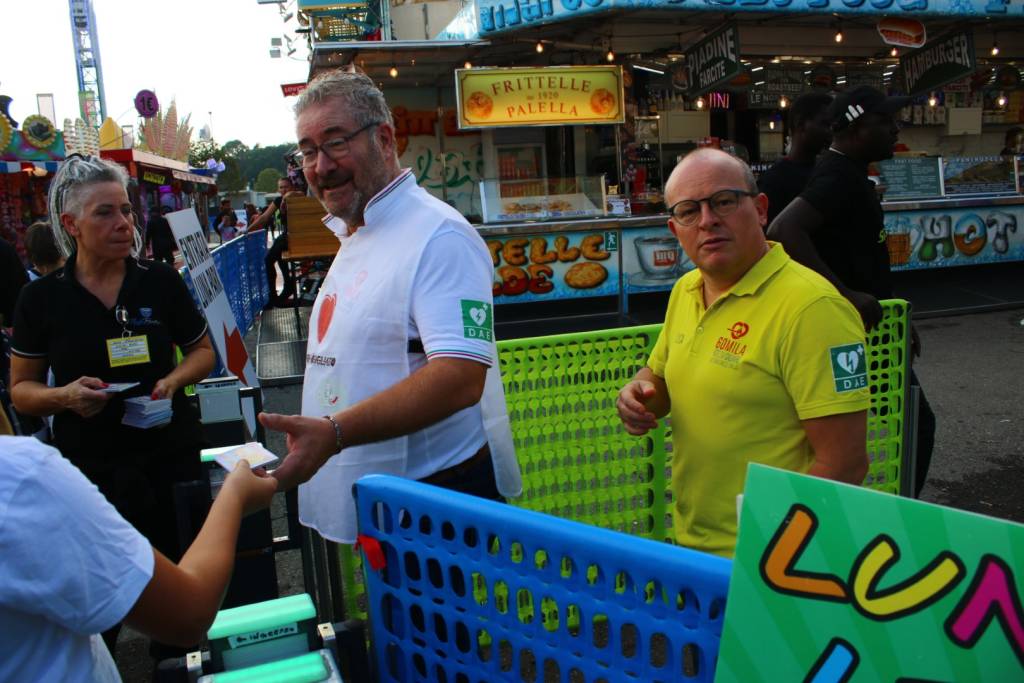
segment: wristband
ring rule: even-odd
[[[333,454],[339,453],[343,449],[342,438],[342,431],[340,425],[332,415],[325,415],[324,418],[330,422],[333,427],[335,435],[335,450]]]

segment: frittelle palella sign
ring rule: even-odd
[[[963,78],[972,74],[977,67],[973,34],[970,30],[961,30],[948,33],[926,44],[922,48],[908,53],[900,58],[900,67],[907,94],[914,95],[932,91],[946,84]]]
[[[743,67],[740,61],[740,50],[737,24],[730,23],[708,35],[685,52],[687,82],[686,89],[689,96],[694,97],[707,92],[722,83],[730,80],[742,73]]]

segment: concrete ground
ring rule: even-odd
[[[1024,523],[1024,500],[1019,493],[1024,477],[1024,308],[976,314],[926,318],[917,322],[924,353],[914,366],[938,420],[935,452],[922,500]],[[143,638],[126,628],[119,641],[117,659],[125,681],[149,681],[151,668]],[[266,411],[297,413],[302,399],[300,385],[269,387],[264,392]],[[282,595],[302,591],[302,579],[296,550],[279,557],[278,574]],[[282,435],[268,434],[268,447],[281,455],[286,449]],[[281,525],[282,506],[277,505],[273,514]]]

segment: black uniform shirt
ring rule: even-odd
[[[814,163],[804,164],[788,158],[782,158],[766,171],[759,176],[758,183],[759,190],[769,198],[767,226],[794,199],[799,196],[806,185],[814,168]]]
[[[109,309],[77,281],[74,274],[76,257],[74,253],[62,268],[25,286],[17,305],[12,352],[25,358],[46,358],[59,388],[84,376],[96,377],[106,382],[139,382],[140,386],[113,396],[104,410],[90,419],[67,409],[54,415],[54,431],[57,448],[74,463],[97,458],[109,462],[114,453],[153,449],[196,436],[198,422],[181,389],[173,396],[174,419],[169,427],[144,430],[121,425],[125,398],[150,394],[156,382],[166,376],[175,366],[174,344],[185,348],[201,340],[208,327],[177,271],[163,263],[126,258],[126,272],[114,309]],[[150,362],[111,367],[106,340],[122,338],[125,326],[132,335],[146,335]],[[123,305],[129,322],[124,326],[116,320],[116,310]]]
[[[842,283],[853,290],[867,292],[880,299],[892,297],[890,267],[883,213],[874,185],[867,177],[867,166],[829,148],[822,156],[801,196],[823,215],[824,221],[812,240],[820,256]]]

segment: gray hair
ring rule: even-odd
[[[61,214],[70,214],[78,218],[85,202],[87,188],[100,183],[117,182],[127,190],[129,179],[127,172],[118,164],[94,156],[73,154],[68,157],[57,171],[50,185],[48,201],[50,228],[53,234],[56,245],[62,256],[69,257],[77,248],[75,240],[65,230],[61,221]],[[132,255],[137,258],[142,250],[141,232],[138,225],[134,225]]]
[[[294,108],[296,118],[308,108],[333,99],[342,100],[344,109],[352,116],[357,127],[367,126],[372,123],[386,122],[393,127],[393,117],[382,92],[365,74],[338,70],[332,70],[323,73],[313,79],[308,86],[299,96]]]

